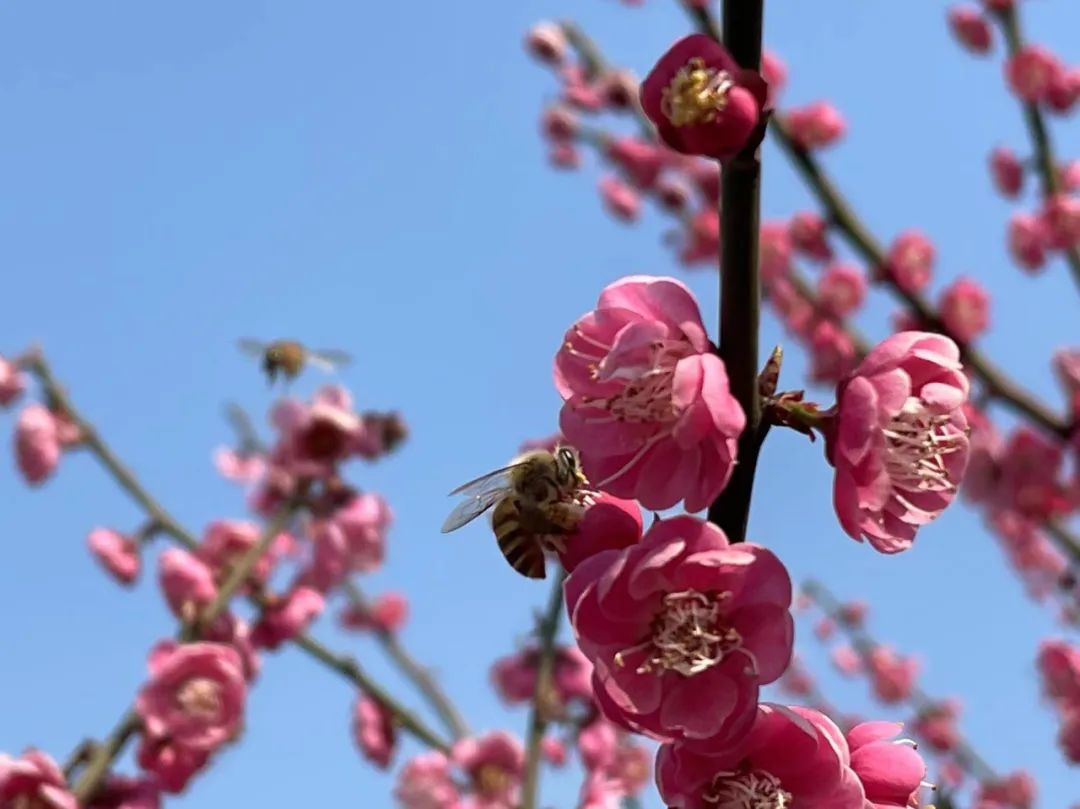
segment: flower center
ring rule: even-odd
[[[663,598],[663,608],[653,620],[651,638],[644,643],[616,655],[616,665],[623,665],[623,655],[628,652],[643,650],[650,655],[635,669],[638,674],[653,672],[657,674],[673,671],[688,677],[698,674],[721,662],[729,652],[741,649],[742,638],[736,630],[723,621],[722,604],[732,595],[727,592],[707,594],[692,590],[666,594]]]
[[[729,91],[735,84],[727,72],[707,67],[701,57],[694,57],[685,66],[681,68],[663,92],[661,102],[661,110],[675,127],[712,122],[726,106]]]
[[[511,777],[505,770],[493,764],[484,764],[478,769],[474,778],[474,784],[477,791],[484,796],[492,797],[505,794],[511,783]]]
[[[184,713],[190,716],[207,721],[215,720],[221,711],[221,699],[220,690],[216,682],[207,678],[194,678],[181,685],[176,694],[176,701]]]
[[[32,795],[23,794],[15,798],[12,804],[12,809],[49,809],[50,804],[36,794]]]
[[[741,773],[722,773],[716,776],[711,791],[704,794],[703,798],[705,802],[720,809],[789,809],[792,805],[792,794],[782,789],[779,779],[766,771],[756,769]]]
[[[916,397],[909,397],[900,412],[883,431],[886,441],[885,465],[887,473],[895,485],[914,491],[947,492],[955,490],[955,484],[949,477],[944,457],[963,448],[965,435],[950,424],[951,416],[947,414],[934,414]]]

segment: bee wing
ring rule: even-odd
[[[457,495],[467,496],[476,494],[489,488],[509,488],[509,472],[523,464],[519,462],[493,471],[462,484],[449,493],[450,496]]]
[[[460,502],[447,517],[441,528],[442,533],[449,533],[467,524],[488,510],[511,490],[504,486],[500,486],[485,490],[470,496]]]
[[[261,341],[249,338],[242,338],[237,341],[238,347],[245,353],[257,357],[261,357],[265,352],[268,344]]]
[[[225,407],[226,417],[235,433],[241,449],[247,451],[257,451],[261,445],[261,442],[247,412],[235,402],[228,402]]]
[[[316,367],[328,372],[332,372],[337,368],[346,365],[351,362],[351,356],[346,352],[334,349],[326,349],[328,350],[308,351],[306,357],[307,362]]]

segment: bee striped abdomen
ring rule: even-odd
[[[545,560],[543,548],[535,535],[522,526],[522,517],[516,497],[509,496],[502,499],[495,507],[492,517],[492,524],[499,548],[509,564],[520,574],[533,579],[545,579]]]

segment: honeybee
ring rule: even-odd
[[[545,551],[562,549],[562,537],[576,530],[592,493],[586,489],[588,482],[581,470],[577,452],[572,447],[560,446],[553,451],[535,450],[519,455],[510,465],[464,484],[449,494],[465,497],[445,520],[441,532],[448,533],[467,524],[494,506],[492,526],[501,552],[513,569],[523,576],[534,579],[545,579]]]
[[[280,371],[287,380],[295,378],[306,365],[311,365],[332,373],[337,367],[347,364],[351,358],[347,353],[337,350],[325,350],[313,351],[294,340],[277,340],[266,342],[245,338],[238,341],[240,349],[250,355],[261,359],[263,370],[272,385]]]

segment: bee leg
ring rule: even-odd
[[[579,504],[558,502],[545,507],[545,516],[549,521],[560,529],[562,533],[571,533],[577,530],[584,514],[585,508]]]

